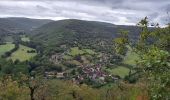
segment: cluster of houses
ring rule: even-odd
[[[50,59],[50,61],[54,63],[55,64],[59,64],[62,59],[63,59],[64,53],[55,53],[57,54],[53,54]]]
[[[106,65],[111,57],[111,55],[103,53],[101,53],[99,61],[97,63],[99,64],[83,64],[77,67],[82,69],[81,70],[82,73],[77,74],[74,76],[72,77],[70,74],[70,78],[72,78],[73,82],[77,83],[81,83],[82,82],[86,79],[89,79],[93,81],[102,83],[106,83],[106,79],[109,77],[111,80],[115,81],[120,79],[120,77],[119,76],[115,76],[108,73],[102,70],[102,66]],[[65,79],[69,77],[68,73],[66,73],[62,72],[60,73],[53,71],[49,72],[45,72],[45,77],[48,78],[54,78]],[[57,64],[61,61],[64,54],[56,53],[58,54],[52,55],[52,56],[50,60],[56,64]]]
[[[76,75],[78,76],[73,80],[77,82],[75,83],[80,83],[81,82],[85,79],[89,78],[90,79],[93,81],[103,83],[107,82],[105,81],[107,76],[108,77],[109,77],[114,81],[119,79],[119,76],[114,76],[107,73],[102,70],[102,65],[101,64],[97,64],[95,65],[86,65],[82,67],[82,72],[84,72],[80,75]]]
[[[107,73],[102,70],[102,65],[100,64],[92,65],[88,64],[90,65],[82,65],[81,67],[82,73],[75,76],[74,77],[73,79],[72,77],[73,82],[78,84],[84,81],[84,80],[88,78],[89,79],[95,82],[104,83],[106,83],[106,78],[108,77],[112,78],[110,79],[114,81],[121,79],[120,78],[119,76],[115,76]],[[51,71],[47,71],[44,73],[44,77],[47,79],[55,79],[53,78],[60,79],[66,79],[64,78],[68,77],[68,73],[62,72]]]

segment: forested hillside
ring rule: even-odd
[[[68,46],[71,45],[71,46],[76,45],[84,45],[84,46],[88,45],[89,47],[95,45],[99,44],[98,43],[103,41],[108,43],[109,45],[112,41],[112,39],[118,37],[121,29],[124,29],[129,31],[129,35],[130,39],[134,41],[138,38],[139,34],[138,33],[140,30],[140,28],[135,26],[121,26],[108,23],[101,22],[87,21],[72,19],[68,19],[70,20],[64,20],[52,22],[42,26],[42,27],[35,29],[32,33],[32,39],[36,42],[38,42],[46,46],[52,46],[52,48],[56,48],[54,47],[59,46],[62,44],[64,44]]]
[[[13,33],[26,32],[30,31],[36,28],[40,27],[40,26],[52,21],[53,20],[46,20],[36,19],[22,18],[18,18],[12,17],[14,18],[0,18],[0,34],[5,33]]]

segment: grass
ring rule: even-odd
[[[137,60],[139,60],[139,55],[132,50],[133,49],[129,47],[131,46],[127,46],[128,50],[128,51],[125,57],[123,62],[124,64],[135,65]]]
[[[124,64],[133,65],[135,65],[137,60],[139,60],[139,59],[138,55],[134,52],[133,52],[130,50],[129,49],[123,61]]]
[[[74,47],[73,49],[72,47],[69,53],[69,55],[73,56],[80,55],[86,53],[84,51],[79,49],[78,47]]]
[[[115,67],[117,68],[111,69],[106,69],[106,70],[115,75],[118,75],[122,78],[126,77],[125,76],[129,74],[130,68],[129,70],[128,66],[125,65],[136,66],[134,65],[136,65],[136,60],[140,60],[139,59],[138,55],[134,52],[132,50],[128,45],[127,48],[128,46],[128,51],[122,62],[122,64],[126,64],[124,65],[122,65]]]
[[[119,67],[112,69],[107,69],[105,70],[114,75],[118,75],[122,78],[123,78],[127,75],[128,75],[130,70],[128,70],[130,69],[122,66],[119,66]]]
[[[26,42],[30,42],[30,41],[29,37],[28,37],[24,35],[22,35],[21,38],[22,41]]]
[[[85,52],[91,55],[93,55],[97,53],[90,49],[84,49]]]
[[[122,79],[123,78],[127,75],[129,74],[130,68],[129,70],[128,66],[125,65],[136,66],[134,65],[136,65],[136,61],[140,59],[139,58],[138,55],[134,52],[132,50],[128,45],[127,48],[128,46],[128,51],[122,62],[122,64],[126,64],[124,65],[122,65],[115,67],[117,68],[111,69],[106,69],[106,70],[115,75],[119,75]]]
[[[96,54],[93,50],[89,49],[84,49],[80,50],[78,47],[75,47],[71,48],[71,49],[69,53],[69,55],[73,56],[85,54],[86,53],[91,55]]]
[[[4,53],[9,51],[13,49],[15,46],[15,45],[11,43],[8,43],[4,45],[0,45],[0,56],[4,54]]]
[[[9,58],[10,59],[14,60],[12,61],[19,59],[17,60],[24,61],[29,60],[33,57],[36,56],[37,53],[27,53],[28,50],[34,50],[34,49],[21,45],[19,45],[19,49],[13,53],[12,54]]]

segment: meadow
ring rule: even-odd
[[[30,41],[29,37],[25,36],[26,35],[22,35],[20,36],[22,41],[26,42],[30,42]]]
[[[67,53],[71,56],[73,56],[85,54],[93,55],[97,53],[90,49],[79,49],[78,47],[74,47],[72,48],[71,48],[69,53]]]
[[[118,67],[111,69],[107,69],[105,70],[114,75],[117,75],[121,77],[122,78],[123,78],[128,75],[130,70],[129,69],[129,68],[121,66],[118,66]]]
[[[13,53],[12,54],[9,58],[10,59],[12,59],[14,61],[18,59],[18,60],[23,61],[29,60],[33,57],[37,55],[37,53],[28,53],[27,51],[35,50],[33,49],[22,45],[19,45],[19,49]]]
[[[130,70],[129,67],[130,66],[131,67],[135,67],[137,59],[138,60],[139,60],[139,56],[134,52],[131,50],[132,49],[128,47],[128,50],[125,57],[124,58],[122,62],[123,63],[117,66],[113,66],[117,68],[110,68],[105,70],[114,75],[118,75],[122,78],[123,78],[128,75]]]
[[[8,44],[0,45],[0,56],[4,54],[4,53],[9,51],[12,50],[15,46],[15,45],[11,43],[6,43]]]
[[[133,66],[136,65],[136,61],[139,60],[139,56],[134,52],[133,53],[132,49],[128,46],[129,51],[128,49],[126,56],[124,58],[123,63],[126,64]]]

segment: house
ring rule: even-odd
[[[46,71],[44,76],[47,78],[52,78],[56,77],[57,72],[53,71],[48,72]]]
[[[65,72],[61,72],[51,71],[48,72],[47,70],[44,74],[45,78],[48,78],[46,79],[51,78],[58,78],[62,79],[66,77],[64,76],[67,76]]]
[[[66,73],[62,72],[59,72],[61,73],[57,73],[56,77],[61,79],[62,78],[66,77],[63,75]]]

